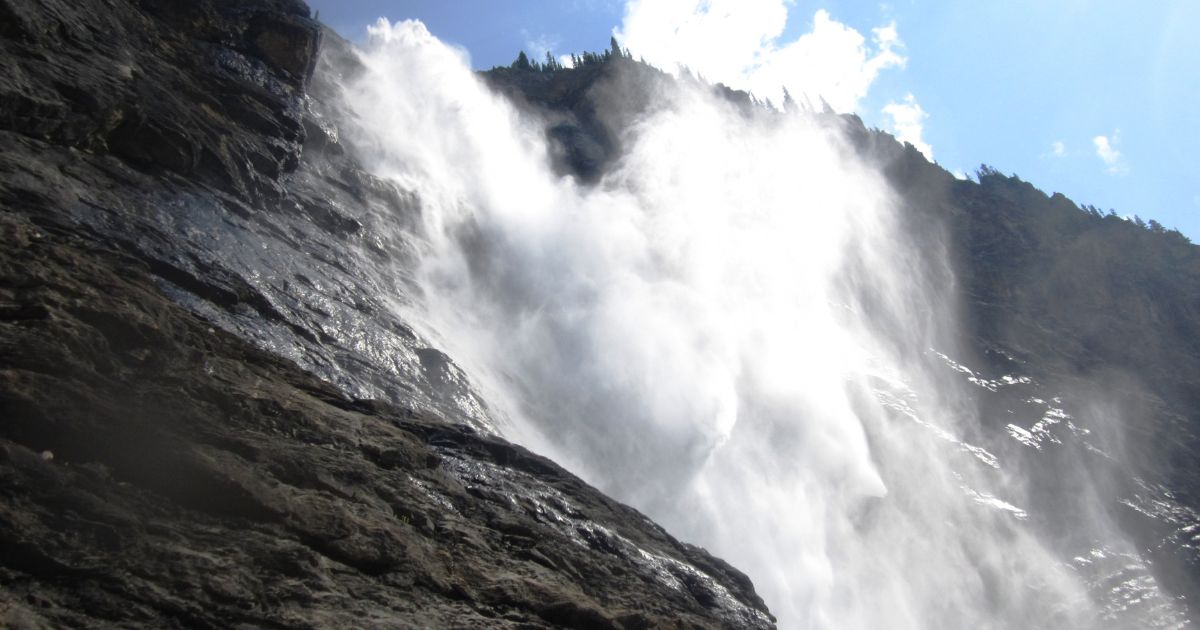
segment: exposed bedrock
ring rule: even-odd
[[[403,275],[412,244],[379,236],[372,226],[415,221],[420,201],[358,169],[321,113],[332,90],[315,71],[323,32],[300,1],[0,0],[0,350],[0,625],[7,627],[576,627],[580,628],[773,627],[773,620],[745,575],[698,548],[677,541],[638,512],[609,499],[553,463],[487,432],[487,409],[467,391],[458,368],[397,315],[410,294]],[[322,64],[354,63],[343,48],[329,52]]]

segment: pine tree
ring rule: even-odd
[[[783,94],[783,110],[786,112],[793,112],[797,110],[796,104],[793,98],[787,88],[783,86],[782,90]]]

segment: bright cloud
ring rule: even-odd
[[[908,93],[902,101],[889,103],[882,110],[885,115],[891,118],[891,128],[897,139],[902,142],[910,143],[929,159],[933,161],[933,152],[931,146],[922,139],[924,121],[929,116],[917,102],[913,94]]]
[[[1066,155],[1066,151],[1065,144],[1061,141],[1054,141],[1051,145],[1050,154],[1054,157],[1063,157]]]
[[[1095,147],[1097,156],[1105,163],[1107,172],[1111,174],[1123,174],[1127,172],[1128,168],[1124,161],[1121,153],[1116,147],[1120,139],[1120,131],[1116,130],[1111,137],[1100,135],[1093,138],[1093,143]]]
[[[542,34],[535,37],[530,37],[528,33],[524,32],[526,39],[525,47],[529,52],[529,56],[532,61],[541,62],[545,61],[547,54],[552,52],[559,47],[559,42],[558,38]]]
[[[905,66],[906,58],[898,52],[903,46],[893,23],[872,30],[870,44],[861,33],[837,21],[825,10],[815,12],[812,30],[792,41],[780,41],[788,16],[789,0],[628,0],[622,26],[613,32],[621,44],[654,65],[671,70],[686,66],[706,78],[781,103],[784,87],[797,99],[819,105],[821,98],[839,113],[855,111],[880,72],[886,69]]]

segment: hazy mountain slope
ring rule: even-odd
[[[976,181],[958,181],[911,149],[901,152],[876,149],[920,229],[932,229],[947,244],[964,296],[964,334],[970,338],[982,363],[1001,373],[1016,365],[1077,406],[1084,418],[1093,418],[1113,452],[1107,461],[1098,461],[1093,472],[1108,487],[1109,510],[1157,561],[1157,571],[1168,576],[1167,583],[1193,600],[1200,592],[1200,555],[1191,533],[1200,503],[1196,481],[1200,466],[1200,412],[1200,249],[1177,232],[1076,205],[1061,194],[1046,195],[1025,181],[982,168]],[[997,427],[1003,429],[1004,404],[995,403]]]
[[[995,453],[1010,452],[1030,475],[1036,502],[1051,508],[1083,501],[1095,483],[1103,508],[1154,562],[1150,569],[1174,591],[1191,599],[1200,596],[1200,559],[1192,532],[1200,521],[1198,414],[1200,398],[1200,250],[1175,231],[1081,208],[1060,194],[1047,195],[1025,182],[983,167],[975,180],[961,180],[886,133],[865,128],[856,116],[845,116],[840,123],[861,154],[883,169],[903,208],[904,230],[894,238],[911,240],[933,260],[944,256],[957,291],[961,342],[968,353],[949,369],[970,380],[987,434],[978,438]],[[562,170],[586,182],[600,181],[605,168],[620,159],[623,128],[654,107],[660,82],[674,80],[645,65],[617,57],[607,63],[551,72],[498,68],[486,73],[488,80],[544,120]],[[1060,520],[1039,524],[1048,537],[1087,553],[1089,541],[1068,541],[1072,515],[1086,519],[1087,507],[1064,510]],[[743,108],[754,108],[749,97],[719,86],[712,88]],[[1044,403],[1075,422],[1043,421]]]

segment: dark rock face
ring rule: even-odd
[[[968,186],[956,181],[949,193],[959,211],[947,221],[958,242],[971,292],[970,325],[984,356],[999,357],[991,348],[1038,367],[1041,379],[1074,398],[1110,406],[1121,420],[1119,439],[1123,456],[1117,469],[1097,473],[1111,480],[1114,516],[1154,561],[1164,584],[1193,602],[1200,594],[1200,552],[1191,539],[1200,502],[1200,435],[1200,255],[1200,250],[1175,233],[1149,231],[1115,216],[1103,217],[1080,210],[1062,195],[1048,196],[1017,178],[991,174]],[[1156,501],[1163,509],[1147,508]]]
[[[3,0],[0,15],[6,16],[0,84],[0,128],[52,143],[98,153],[110,153],[144,169],[170,171],[254,199],[275,192],[278,176],[296,167],[304,137],[300,108],[304,85],[311,76],[321,31],[302,2],[201,2],[179,1],[114,2],[99,9],[94,3],[30,0]]]
[[[554,464],[486,433],[486,408],[470,396],[454,363],[405,324],[394,303],[411,299],[404,269],[414,256],[403,230],[419,217],[420,201],[360,170],[322,112],[336,106],[336,88],[313,75],[321,32],[298,0],[50,2],[0,0],[0,337],[0,625],[7,627],[576,627],[581,628],[770,627],[774,624],[746,576],[701,550],[676,541],[639,513],[612,501]],[[353,55],[333,40],[321,59],[325,76],[354,71]]]
[[[769,627],[770,622],[746,577],[700,550],[677,542],[646,518],[598,493],[544,458],[464,426],[374,401],[352,401],[313,377],[196,317],[161,294],[147,266],[61,230],[42,228],[8,211],[0,217],[0,233],[9,245],[0,259],[0,411],[5,419],[0,435],[0,541],[0,619],[8,626],[123,624],[150,627],[227,627],[240,624],[322,628],[340,625],[534,627],[560,624],[571,627]]]
[[[1102,458],[1067,435],[1053,435],[1051,447],[1028,453],[1023,465],[1042,490],[1042,502],[1058,507],[1075,499],[1083,474],[1101,488],[1108,512],[1153,563],[1153,572],[1166,588],[1192,603],[1200,596],[1200,553],[1192,534],[1200,520],[1200,248],[1178,233],[1082,208],[1059,193],[1048,195],[1023,180],[982,167],[975,181],[960,181],[909,146],[902,146],[883,134],[868,132],[856,119],[852,125],[859,148],[881,166],[903,202],[910,237],[927,249],[944,248],[962,290],[961,315],[964,343],[991,379],[1019,370],[1041,384],[1036,391],[980,392],[979,402],[995,433],[1004,433],[1008,416],[1040,397],[1060,396],[1102,420],[1096,420],[1116,456]],[[1071,531],[1070,521],[1052,524],[1062,532]]]

